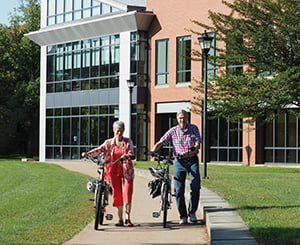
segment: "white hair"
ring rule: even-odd
[[[115,121],[113,124],[113,129],[120,128],[125,129],[125,125],[123,121]]]
[[[183,113],[184,117],[188,118],[188,112],[182,109],[178,111],[177,114],[176,118],[178,118],[181,113],[182,115]]]

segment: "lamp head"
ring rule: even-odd
[[[200,44],[201,48],[203,52],[209,52],[209,50],[210,50],[213,38],[213,37],[208,36],[207,31],[206,33],[206,29],[204,33],[203,33],[202,37],[199,37],[198,40]]]
[[[127,80],[127,84],[128,88],[133,88],[135,85],[135,81],[133,80],[129,80],[131,79]]]

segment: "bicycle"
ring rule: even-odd
[[[87,190],[95,193],[94,196],[95,219],[94,224],[94,229],[97,230],[99,225],[103,225],[104,215],[106,211],[106,206],[108,206],[108,199],[111,188],[110,184],[108,183],[104,180],[105,164],[112,165],[118,162],[119,161],[123,162],[123,158],[118,159],[113,162],[106,162],[104,154],[100,154],[96,159],[91,157],[87,154],[86,153],[85,157],[97,164],[99,166],[97,170],[98,176],[93,182],[89,181],[87,183]],[[107,220],[112,220],[114,215],[110,214],[106,214],[106,216],[105,216]],[[131,159],[133,158],[132,156]]]
[[[167,217],[168,211],[171,207],[172,200],[171,187],[171,177],[169,174],[169,168],[172,163],[173,165],[173,158],[157,154],[157,153],[150,152],[150,156],[151,154],[157,162],[157,167],[155,168],[149,168],[149,170],[152,176],[156,178],[157,179],[152,180],[154,184],[154,185],[158,184],[158,189],[153,191],[158,191],[158,193],[154,194],[153,198],[160,195],[160,208],[158,212],[153,212],[152,215],[155,218],[159,218],[161,214],[162,211],[163,213],[163,228],[167,228]],[[150,180],[149,185],[151,185],[151,181]],[[163,165],[161,163],[162,161]]]

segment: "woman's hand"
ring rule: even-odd
[[[122,157],[123,160],[125,160],[129,159],[134,160],[135,159],[135,155],[132,155],[124,154]]]
[[[126,154],[125,154],[121,157],[123,160],[126,160],[130,157]]]

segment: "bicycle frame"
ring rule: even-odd
[[[162,211],[163,213],[163,227],[166,228],[167,218],[167,212],[171,207],[172,200],[171,189],[171,177],[169,174],[169,167],[173,162],[171,158],[169,157],[162,156],[158,154],[154,153],[153,155],[155,159],[157,162],[157,167],[160,169],[149,168],[151,174],[156,178],[161,180],[162,182],[161,192],[160,199],[161,197],[160,203],[160,207],[158,212],[153,212],[152,215],[155,219],[156,218],[160,217]],[[161,163],[162,161],[163,165],[162,167]]]
[[[108,204],[108,200],[109,194],[110,184],[105,181],[104,178],[105,168],[105,164],[107,164],[111,165],[116,163],[119,161],[123,162],[123,158],[120,158],[111,163],[106,161],[105,158],[104,154],[101,154],[95,159],[91,157],[87,154],[86,157],[98,165],[97,174],[98,172],[98,177],[95,181],[94,186],[95,184],[94,204],[95,212],[95,216],[94,229],[97,230],[98,228],[98,224],[103,225],[103,221],[104,217],[105,209]],[[112,220],[114,215],[110,214],[106,214],[106,216],[105,216],[107,220]]]

